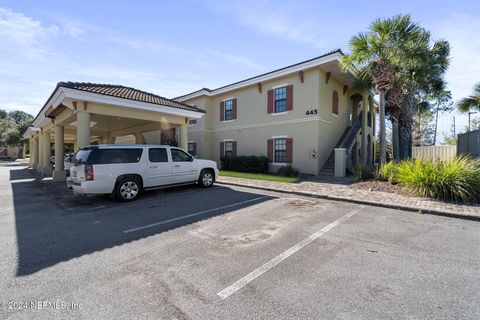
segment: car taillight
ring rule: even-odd
[[[91,164],[89,165],[85,165],[85,177],[87,181],[90,181],[94,180],[94,172],[93,165]]]

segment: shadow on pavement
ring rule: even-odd
[[[261,194],[237,191],[226,187],[213,187],[209,189],[202,189],[194,186],[146,192],[139,200],[129,203],[120,203],[104,195],[76,198],[68,189],[64,183],[55,183],[43,180],[29,169],[10,169],[10,178],[13,195],[18,251],[17,276],[29,275],[61,262],[144,238],[239,209],[244,208],[272,199]],[[128,233],[123,231],[159,222],[170,221],[156,226]],[[200,211],[199,215],[191,216]],[[239,205],[232,206],[233,202]]]

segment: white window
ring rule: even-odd
[[[233,155],[233,141],[225,141],[224,144],[224,153],[225,157],[232,157]]]
[[[287,161],[287,153],[286,138],[276,138],[278,139],[274,139],[274,162],[279,163],[286,163]]]
[[[226,100],[224,103],[224,114],[225,112],[224,119],[226,121],[228,121],[233,119],[233,101],[231,98],[230,100]]]

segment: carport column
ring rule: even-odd
[[[43,167],[44,166],[43,159],[43,143],[44,137],[43,133],[39,133],[38,140],[38,161],[37,172],[42,173]]]
[[[180,126],[180,147],[186,150],[188,150],[188,129],[187,124],[183,124],[181,125]]]
[[[32,143],[30,151],[30,155],[31,159],[32,167],[34,170],[37,170],[39,164],[38,159],[38,137],[34,136],[33,138],[32,136]]]
[[[90,113],[83,111],[78,110],[77,113],[77,150],[85,146],[89,145],[90,139]]]
[[[107,141],[108,144],[115,144],[116,137],[114,136],[108,136]]]
[[[137,133],[134,133],[136,141],[135,143],[138,144],[145,144],[146,142],[145,138],[144,137],[143,133],[139,132],[135,132]]]
[[[53,181],[66,181],[66,173],[64,169],[64,127],[58,125],[54,127],[55,135],[55,169],[53,173]]]
[[[42,141],[43,143],[41,147],[42,149],[42,173],[44,176],[53,174],[52,173],[52,169],[50,163],[50,158],[51,154],[50,147],[50,132],[44,132]]]

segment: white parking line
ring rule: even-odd
[[[122,232],[126,233],[129,233],[142,230],[169,223],[197,216],[211,212],[237,206],[253,202],[269,197],[270,196],[261,196],[263,197],[259,197],[231,204],[202,211],[183,216],[162,221],[142,226],[130,229],[125,230]]]
[[[340,218],[329,224],[320,230],[306,238],[266,263],[256,269],[245,276],[228,287],[224,289],[217,293],[220,298],[225,299],[252,281],[277,265],[295,253],[300,250],[332,229],[348,219],[365,207],[360,205],[359,209],[351,211]]]
[[[102,209],[107,207],[107,205],[100,205],[102,206],[98,206],[90,208],[88,209],[91,211],[99,209]]]

